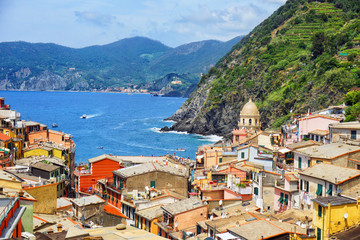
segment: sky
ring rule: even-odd
[[[238,36],[247,34],[257,25],[272,14],[279,7],[287,0],[147,0],[9,0],[0,0],[0,42],[19,41],[53,43],[75,48],[80,48],[93,45],[102,45],[110,43],[126,38],[137,36],[147,37],[161,42],[168,46],[173,47],[192,42],[211,39],[226,41]]]

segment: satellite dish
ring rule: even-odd
[[[178,222],[175,222],[174,227],[175,225],[175,229],[178,225]]]
[[[149,187],[147,186],[145,186],[145,190],[148,191],[149,191]]]
[[[219,200],[219,205],[222,205],[223,203],[223,201],[221,200]]]
[[[349,218],[348,217],[348,213],[345,213],[344,216],[345,219]]]
[[[210,218],[210,220],[213,220],[213,215],[211,215]]]

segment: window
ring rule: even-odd
[[[317,134],[316,136],[316,140],[318,143],[319,139],[319,136]]]
[[[243,119],[243,125],[245,125],[245,119]]]
[[[298,168],[301,169],[302,162],[302,158],[300,157],[298,157]]]
[[[321,196],[322,196],[322,190],[323,186],[320,184],[318,184],[318,189],[317,187],[316,195]]]
[[[322,209],[321,205],[318,205],[318,216],[321,217],[322,217]]]
[[[251,127],[252,123],[252,119],[249,119],[249,124]]]
[[[242,159],[245,158],[245,153],[243,152],[241,152],[241,157]]]
[[[258,195],[258,188],[256,186],[254,189],[254,195]]]
[[[219,163],[222,163],[222,158],[219,158]]]
[[[317,240],[321,240],[322,239],[321,236],[321,232],[322,232],[320,228],[317,228]]]
[[[356,139],[356,130],[351,130],[351,139]]]
[[[255,119],[255,125],[257,125],[258,121],[257,123],[257,119]]]
[[[288,205],[288,194],[285,194],[284,203],[286,205]]]
[[[326,193],[331,196],[332,196],[333,185],[331,184],[330,183],[328,191]]]
[[[311,165],[311,161],[312,160],[308,159],[308,167],[312,166]]]
[[[155,181],[151,181],[150,186],[151,187],[155,188]]]
[[[280,194],[280,197],[278,201],[280,202],[278,203],[283,203],[284,199],[284,194],[282,191]]]

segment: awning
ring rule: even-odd
[[[279,152],[284,154],[285,153],[291,152],[291,150],[287,148],[282,148],[278,150]]]
[[[237,239],[239,238],[235,236],[228,232],[224,233],[216,234],[216,237],[221,239],[224,240],[232,240]]]

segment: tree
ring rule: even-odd
[[[317,32],[313,37],[312,42],[312,46],[311,51],[314,59],[321,55],[324,51],[324,46],[325,34],[322,32]]]

